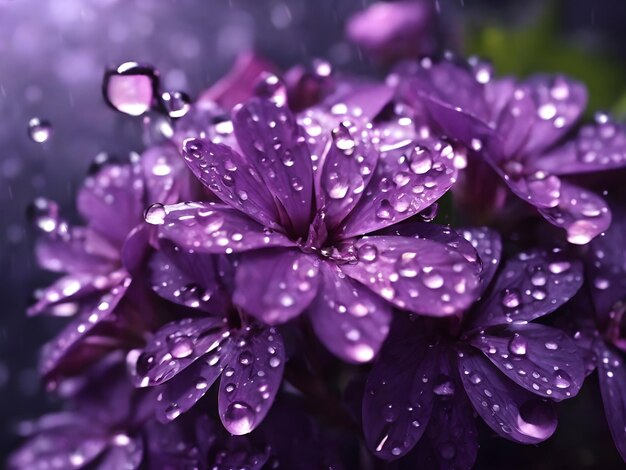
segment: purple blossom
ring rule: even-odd
[[[508,260],[495,276],[501,250],[499,237],[488,229],[465,230],[464,236],[473,241],[484,266],[481,278],[483,294],[463,318],[442,319],[412,318],[396,315],[391,332],[368,378],[363,401],[363,427],[367,444],[374,455],[390,460],[403,456],[420,442],[415,453],[416,461],[433,459],[439,467],[470,468],[475,460],[478,444],[473,415],[477,413],[497,434],[514,441],[529,444],[541,442],[551,436],[556,427],[556,416],[550,403],[577,395],[586,374],[576,345],[563,331],[531,321],[553,311],[572,297],[582,284],[582,266],[559,251],[538,251],[524,252]]]
[[[30,316],[44,312],[58,316],[73,316],[71,320],[56,338],[45,346],[40,367],[42,374],[48,377],[75,373],[90,362],[114,349],[131,347],[141,343],[141,337],[136,337],[142,328],[150,328],[157,319],[149,307],[150,301],[140,280],[133,283],[133,275],[141,272],[143,259],[148,251],[152,229],[143,223],[143,215],[146,205],[156,201],[176,201],[179,196],[186,193],[189,181],[177,151],[172,146],[164,145],[147,150],[141,157],[135,155],[130,163],[118,163],[112,160],[101,161],[79,191],[77,202],[78,210],[87,223],[85,227],[73,227],[59,216],[56,203],[38,199],[34,205],[33,219],[41,233],[36,248],[37,259],[43,268],[64,274],[50,286],[38,292],[36,302],[29,310]]]
[[[398,59],[407,58],[416,58],[422,55],[434,53],[437,46],[435,38],[437,27],[437,14],[435,8],[435,2],[431,0],[402,0],[393,2],[378,2],[351,17],[346,25],[346,35],[350,41],[356,44],[380,62],[392,62]]]
[[[355,95],[366,105],[356,110],[342,102],[303,114],[300,123],[285,105],[286,92],[278,79],[270,77],[265,83],[265,97],[253,98],[232,112],[233,134],[221,137],[222,144],[205,139],[188,139],[184,145],[185,160],[195,175],[224,203],[187,203],[167,206],[155,205],[147,212],[160,227],[159,234],[191,252],[238,254],[233,301],[247,313],[270,325],[282,324],[307,310],[314,330],[325,345],[343,360],[362,363],[373,358],[387,333],[392,304],[419,313],[436,316],[450,315],[467,306],[477,283],[473,265],[457,250],[431,239],[382,233],[366,236],[407,219],[428,208],[451,187],[456,178],[455,155],[449,144],[429,134],[417,135],[409,128],[401,132],[403,140],[396,138],[392,124],[375,131],[348,121],[345,112],[354,112],[357,123],[376,115],[385,103],[371,88],[356,89]]]
[[[285,353],[282,338],[279,332],[258,323],[233,306],[230,297],[228,281],[232,276],[227,262],[218,256],[202,254],[190,254],[166,243],[151,259],[151,280],[155,290],[160,296],[177,304],[193,309],[193,313],[200,316],[189,317],[167,324],[157,331],[142,351],[134,351],[128,356],[136,386],[159,386],[156,408],[157,418],[164,423],[173,420],[193,407],[209,390],[212,384],[220,377],[218,405],[220,417],[225,427],[234,435],[247,434],[260,424],[270,408],[281,383],[285,360]]]
[[[565,139],[568,132],[574,129],[586,107],[587,91],[581,83],[561,75],[539,75],[523,80],[508,77],[493,79],[490,67],[482,62],[471,61],[469,66],[459,65],[450,60],[434,63],[428,58],[406,67],[395,78],[400,92],[415,108],[420,117],[436,123],[446,135],[463,143],[473,150],[473,159],[482,159],[488,163],[515,195],[537,208],[540,214],[551,223],[566,230],[568,241],[575,244],[585,244],[608,228],[611,219],[609,210],[604,200],[594,193],[579,186],[563,177],[626,166],[624,129],[602,114],[595,124],[583,126],[573,139]],[[473,184],[481,184],[477,179]]]

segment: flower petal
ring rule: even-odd
[[[614,442],[622,458],[626,461],[626,435],[624,430],[626,429],[626,368],[624,364],[623,356],[614,349],[602,343],[597,342],[596,351],[598,359],[598,373],[601,391],[605,412]]]
[[[577,136],[572,140],[552,150],[538,158],[534,162],[535,166],[543,170],[559,175],[565,175],[615,169],[626,167],[626,127],[614,121],[606,115],[599,115],[595,124],[582,127]]]
[[[87,272],[104,274],[115,269],[117,262],[117,251],[104,239],[91,229],[82,227],[69,227],[65,223],[62,229],[42,234],[38,239],[35,247],[38,263],[42,268],[52,271],[70,273],[83,273]]]
[[[341,265],[341,269],[352,278],[362,283],[393,304],[417,313],[435,316],[451,315],[468,307],[475,299],[475,291],[479,283],[474,264],[467,261],[463,255],[447,246],[430,240],[402,237],[373,236],[360,239],[354,245],[359,259],[358,263]]]
[[[267,324],[276,324],[283,323],[298,315],[307,308],[317,293],[319,281],[317,260],[313,257],[305,254],[295,249],[270,249],[255,251],[243,254],[236,271],[236,286],[233,296],[233,301],[247,313]]]
[[[496,369],[480,353],[476,353],[468,349],[464,350],[458,360],[460,376],[466,392],[476,411],[493,430],[501,436],[514,441],[527,444],[534,444],[544,441],[554,433],[557,425],[557,418],[551,402],[536,396],[528,392],[511,382]]]
[[[183,155],[187,164],[195,176],[221,200],[233,208],[245,213],[264,226],[272,228],[280,228],[277,223],[279,219],[277,209],[271,193],[254,165],[249,162],[231,147],[206,140],[192,138],[185,141],[183,147]]]
[[[143,387],[157,385],[166,382],[200,358],[211,353],[211,356],[219,357],[224,349],[224,343],[230,341],[225,322],[222,317],[203,317],[205,318],[193,319],[189,318],[179,321],[172,322],[164,326],[155,333],[141,353],[137,355],[132,368],[132,378],[136,386]]]
[[[179,201],[181,197],[189,196],[190,190],[190,182],[189,178],[193,176],[186,167],[178,149],[173,145],[169,143],[149,147],[141,156],[139,162],[141,166],[145,183],[146,195],[146,204],[159,203],[166,204],[175,203]]]
[[[457,172],[453,163],[455,156],[452,146],[442,141],[430,138],[413,142],[381,153],[376,170],[363,196],[339,229],[339,235],[344,238],[370,233],[376,230],[393,225],[418,213],[430,206],[448,190],[456,180]]]
[[[128,276],[97,300],[87,303],[76,317],[51,341],[44,345],[39,366],[40,373],[46,376],[51,375],[58,369],[62,369],[62,362],[71,355],[67,369],[84,358],[84,356],[100,355],[109,350],[110,346],[97,344],[85,345],[90,351],[83,351],[79,354],[77,350],[96,327],[110,317],[125,294],[131,282]]]
[[[35,315],[45,312],[57,316],[68,316],[68,311],[62,306],[69,306],[74,302],[85,299],[92,295],[112,288],[120,283],[123,279],[127,277],[127,273],[123,270],[119,270],[106,275],[86,273],[69,274],[58,279],[51,285],[35,293],[36,301],[28,310],[28,315]],[[69,316],[73,310],[69,309]]]
[[[281,335],[273,328],[265,328],[259,329],[255,324],[246,329],[238,339],[237,348],[234,352],[232,358],[224,372],[221,380],[218,401],[218,408],[222,423],[231,434],[242,435],[250,432],[260,424],[269,410],[280,387],[283,374],[285,359],[284,347]]]
[[[169,245],[162,245],[160,251],[154,253],[149,262],[151,275],[150,280],[154,291],[163,298],[180,305],[219,315],[225,315],[230,304],[230,299],[221,282],[216,256],[197,253],[190,254]]]
[[[153,210],[163,210],[165,215],[159,232],[159,236],[170,240],[181,247],[194,251],[210,253],[229,253],[274,246],[290,246],[294,243],[282,234],[266,228],[239,211],[221,204],[197,202],[191,203],[182,203],[166,206],[158,206]]]
[[[471,320],[472,325],[478,327],[519,322],[530,321],[552,312],[573,297],[582,285],[582,268],[581,263],[556,250],[551,252],[541,251],[532,251],[521,253],[507,261],[499,274],[496,278],[488,296],[476,307],[474,316]]]
[[[138,166],[109,163],[100,168],[98,172],[89,176],[85,181],[77,196],[77,204],[79,212],[88,222],[89,227],[96,231],[117,247],[121,247],[129,232],[137,225],[142,222],[142,216],[144,209],[144,183]]]
[[[611,213],[607,204],[603,199],[592,192],[576,186],[563,182],[561,186],[561,191],[558,205],[552,208],[539,210],[543,217],[553,224],[566,230],[568,241],[573,244],[582,245],[589,243],[592,239],[607,229],[611,222]]]
[[[433,404],[433,382],[437,369],[437,361],[434,353],[419,327],[408,319],[399,317],[395,319],[388,341],[383,348],[368,377],[362,403],[363,430],[368,448],[375,455],[386,460],[393,460],[401,457],[411,450],[420,439],[429,425]]]
[[[248,101],[234,114],[233,123],[237,140],[248,163],[256,170],[279,205],[286,213],[289,220],[282,225],[295,229],[295,233],[306,236],[313,209],[313,181],[312,164],[308,147],[304,138],[304,132],[297,123],[294,115],[284,106],[279,106],[270,100],[258,98]]]
[[[378,159],[378,153],[372,146],[364,142],[355,140],[351,135],[349,129],[343,123],[332,132],[332,141],[327,146],[327,150],[323,157],[323,164],[320,177],[319,200],[320,208],[325,215],[325,223],[330,231],[334,230],[339,224],[351,211],[359,201],[370,180]]]
[[[254,88],[263,75],[274,70],[276,68],[260,56],[250,52],[238,56],[231,70],[223,77],[200,95],[198,102],[215,102],[226,109],[231,109],[236,105],[249,99],[253,94]]]
[[[175,419],[192,408],[205,394],[222,373],[228,362],[232,360],[232,355],[235,347],[232,341],[226,341],[221,344],[219,353],[206,356],[194,362],[170,380],[161,386],[161,393],[157,396],[156,413],[157,418],[161,423],[166,423]]]
[[[482,267],[480,275],[481,281],[481,292],[484,292],[490,284],[498,268],[502,252],[502,243],[500,235],[497,232],[486,227],[459,228],[459,233],[472,245],[477,252]]]
[[[539,324],[514,324],[490,327],[470,337],[470,343],[479,349],[508,377],[534,394],[559,400],[575,396],[580,389],[585,377],[585,368],[577,346],[563,331]]]
[[[309,317],[316,334],[331,352],[347,362],[367,362],[376,356],[388,332],[391,319],[391,306],[378,296],[361,284],[345,276],[336,265],[323,261],[320,266],[321,283],[315,298],[309,307]]]
[[[614,213],[613,220],[609,229],[603,234],[595,238],[590,244],[586,259],[586,267],[589,285],[595,308],[595,312],[603,324],[609,320],[609,316],[618,302],[623,301],[626,290],[626,253],[624,249],[626,245],[626,210],[619,204],[615,204],[612,209]]]

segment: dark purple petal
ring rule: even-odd
[[[589,243],[592,239],[607,229],[611,222],[611,213],[606,202],[594,193],[577,186],[562,182],[558,206],[547,209],[540,209],[540,213],[551,223],[566,230],[568,241],[573,244],[582,245]]]
[[[381,153],[375,172],[360,201],[339,228],[339,235],[344,238],[370,233],[376,230],[387,227],[406,219],[426,209],[440,198],[456,182],[457,171],[454,166],[455,153],[451,145],[439,140],[430,139],[418,141]]]
[[[610,313],[618,303],[624,300],[626,289],[626,252],[624,248],[626,244],[626,211],[616,203],[613,210],[615,211],[612,224],[606,232],[592,240],[586,258],[586,266],[589,284],[595,308],[595,312],[604,324],[607,320]]]
[[[454,382],[454,393],[450,396],[442,395],[436,397],[426,434],[439,468],[446,469],[471,469],[476,461],[478,450],[478,435],[472,406],[467,397],[462,394],[462,387],[457,378]]]
[[[596,120],[596,124],[584,126],[579,132],[576,138],[552,150],[538,158],[533,162],[536,167],[558,175],[564,175],[590,172],[622,168],[626,166],[626,128],[605,115],[599,115]]]
[[[570,398],[578,393],[585,377],[585,368],[577,347],[567,334],[557,329],[537,324],[513,324],[490,327],[472,336],[470,340],[471,344],[481,350],[506,376],[534,394],[559,400]]]
[[[253,94],[256,85],[263,75],[274,70],[274,66],[261,57],[253,53],[245,53],[238,56],[236,61],[229,73],[222,78],[208,89],[202,93],[198,100],[200,102],[215,102],[226,109],[231,109],[237,104],[241,103],[249,99]]]
[[[503,375],[480,354],[474,352],[467,348],[461,352],[458,360],[461,379],[468,396],[475,410],[496,433],[508,439],[525,444],[534,444],[544,441],[554,433],[557,425],[557,416],[550,402],[530,393],[516,385]]]
[[[73,302],[86,298],[91,295],[111,288],[120,283],[128,274],[123,270],[118,270],[107,275],[103,274],[79,273],[67,275],[58,279],[51,285],[35,293],[36,303],[28,308],[28,315],[34,315],[45,312],[58,316],[66,316],[71,315],[76,311],[70,308],[65,310],[64,306],[70,307]]]
[[[623,355],[619,354],[615,349],[602,343],[598,342],[596,346],[596,351],[598,363],[598,370],[600,386],[605,412],[611,433],[615,444],[622,458],[626,461],[626,369],[624,362]]]
[[[218,265],[218,261],[215,256],[197,253],[190,254],[176,247],[162,246],[162,251],[156,252],[150,260],[150,280],[154,291],[162,297],[172,302],[192,308],[219,315],[225,315],[230,304],[230,298],[221,282],[221,277]]]
[[[148,225],[139,225],[130,232],[124,243],[120,254],[122,263],[124,267],[133,277],[141,275],[141,271],[144,265],[151,248],[150,245],[150,240],[155,234]]]
[[[303,253],[295,249],[270,249],[243,253],[236,271],[236,287],[233,296],[233,301],[247,313],[268,324],[276,324],[283,323],[298,315],[307,308],[317,293],[319,281],[318,270],[318,262],[315,257]]]
[[[532,251],[519,254],[506,262],[503,268],[496,278],[488,296],[476,307],[475,316],[471,321],[472,325],[479,327],[517,322],[529,321],[552,312],[573,297],[582,285],[582,265],[559,251],[546,252],[542,251]]]
[[[214,143],[208,140],[192,139],[186,139],[183,148],[184,159],[195,176],[218,197],[226,204],[245,213],[266,227],[278,228],[279,216],[272,195],[255,166],[229,146]]]
[[[52,232],[44,234],[38,238],[35,249],[38,262],[41,267],[50,271],[72,273],[100,273],[104,274],[115,269],[119,256],[117,250],[90,228],[76,227],[69,228],[65,223],[62,229],[58,229]]]
[[[87,221],[90,228],[96,231],[116,246],[121,247],[129,232],[137,225],[142,222],[142,216],[144,209],[144,184],[139,167],[132,165],[106,164],[95,174],[88,177],[78,194],[77,199],[78,210]]]
[[[391,460],[401,457],[413,448],[428,427],[433,405],[433,383],[437,370],[436,352],[429,345],[428,340],[408,319],[398,318],[394,324],[388,341],[383,348],[368,377],[365,389],[362,406],[363,430],[368,448],[378,457]]]
[[[332,143],[327,146],[327,151],[323,157],[323,164],[320,177],[319,200],[320,208],[325,215],[325,222],[330,231],[336,228],[355,206],[361,198],[370,180],[378,159],[378,153],[371,145],[354,139],[351,135],[349,130],[343,123],[333,131]]]
[[[219,354],[208,355],[194,362],[184,370],[160,387],[160,392],[157,397],[156,413],[157,419],[161,422],[166,423],[173,420],[193,407],[208,391],[215,381],[219,378],[227,364],[231,360],[235,346],[232,341],[226,341],[221,344]]]
[[[226,323],[222,317],[205,317],[198,319],[186,319],[169,323],[157,331],[140,354],[136,355],[135,364],[131,360],[132,378],[136,385],[141,387],[157,385],[166,382],[197,360],[206,355],[219,357],[224,347],[224,343],[230,341],[229,333],[226,329]]]
[[[197,202],[162,206],[152,206],[147,211],[160,211],[161,216],[157,221],[161,225],[159,236],[168,239],[183,248],[194,251],[212,253],[229,253],[274,246],[290,246],[294,243],[282,234],[266,228],[239,211],[221,204]]]
[[[242,435],[250,432],[260,424],[269,410],[280,387],[285,363],[285,353],[282,338],[274,328],[260,329],[254,325],[246,328],[237,340],[237,346],[228,365],[221,378],[218,402],[219,412],[222,423],[231,434]]]
[[[367,362],[376,356],[388,332],[391,319],[391,306],[377,295],[364,286],[349,278],[336,265],[323,261],[320,266],[321,283],[315,298],[309,307],[309,317],[316,334],[329,350],[342,359],[349,362]]]
[[[474,264],[467,261],[463,255],[449,247],[429,240],[404,237],[373,236],[364,238],[355,243],[354,247],[357,251],[358,262],[354,264],[345,264],[340,267],[346,274],[362,283],[393,304],[421,314],[436,316],[451,315],[468,307],[475,299],[475,291],[478,285],[478,280]]]
[[[237,140],[247,161],[258,173],[281,209],[285,211],[288,219],[283,222],[283,226],[292,228],[299,234],[306,234],[312,214],[313,192],[313,183],[312,164],[308,147],[304,138],[304,132],[297,123],[295,117],[286,106],[279,106],[270,100],[260,99],[252,99],[245,104],[234,114],[233,123]]]
[[[460,234],[473,246],[477,253],[482,267],[480,275],[481,283],[481,287],[480,291],[484,292],[490,284],[498,268],[502,252],[502,243],[500,235],[497,232],[486,227],[479,227],[477,228],[464,228],[459,230]]]
[[[112,315],[130,285],[131,280],[127,277],[97,300],[86,304],[80,312],[55,338],[43,347],[39,368],[42,375],[50,375],[69,354],[88,336],[95,327]],[[96,349],[99,345],[93,344]]]
[[[144,454],[144,445],[142,437],[138,436],[131,438],[124,434],[113,435],[112,443],[101,459],[99,459],[96,468],[98,470],[108,470],[115,469],[134,470],[139,468],[143,460]]]

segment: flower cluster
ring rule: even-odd
[[[157,143],[123,161],[99,157],[78,193],[77,205],[85,225],[71,226],[52,201],[36,199],[31,216],[40,233],[36,251],[40,266],[63,275],[38,293],[29,313],[71,317],[61,332],[42,349],[40,371],[48,389],[67,400],[66,409],[22,427],[29,438],[10,460],[10,468],[246,468],[366,468],[368,459],[397,460],[408,468],[471,468],[478,454],[477,416],[499,436],[525,445],[543,442],[556,431],[558,402],[575,397],[587,376],[597,369],[607,418],[617,447],[626,460],[626,346],[624,316],[626,309],[626,205],[608,179],[589,175],[626,167],[626,128],[603,113],[585,123],[586,88],[567,76],[498,77],[487,63],[447,55],[400,63],[383,82],[337,74],[327,61],[297,66],[283,73],[255,55],[241,57],[232,72],[191,103],[183,93],[158,93],[158,75],[149,67],[131,63],[107,72],[104,88],[108,103],[120,112],[139,116],[149,110],[163,113],[164,130]],[[432,50],[434,38],[427,19],[433,12],[408,1],[377,7],[350,21],[349,36],[384,62]],[[370,454],[358,451],[362,440]],[[377,29],[380,17],[391,19]]]

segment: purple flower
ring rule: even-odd
[[[77,469],[85,467],[107,469],[120,468],[137,469],[143,460],[144,444],[141,428],[147,416],[144,404],[147,397],[145,391],[136,391],[129,382],[119,355],[109,358],[92,368],[87,377],[75,380],[77,384],[65,384],[72,386],[72,407],[66,411],[46,415],[33,423],[26,423],[21,426],[22,433],[31,436],[11,457],[8,464],[10,469],[48,469],[52,468]]]
[[[437,15],[434,2],[430,0],[404,0],[392,2],[378,2],[350,18],[346,27],[346,34],[349,40],[359,46],[380,62],[392,62],[398,59],[407,58],[416,58],[425,54],[432,54],[436,48],[436,42],[435,38],[437,21]]]
[[[270,408],[281,383],[285,360],[285,353],[281,335],[275,329],[263,326],[233,306],[228,289],[231,276],[229,264],[219,256],[203,254],[190,254],[166,242],[151,260],[151,281],[156,292],[167,300],[192,309],[192,316],[167,324],[156,332],[141,352],[133,351],[129,357],[136,386],[159,386],[156,409],[157,417],[162,422],[171,421],[194,406],[209,390],[212,384],[220,377],[218,408],[223,425],[234,435],[247,434],[260,424]]]
[[[222,144],[204,139],[188,139],[184,146],[185,160],[194,173],[224,204],[203,202],[151,207],[162,236],[175,242],[179,246],[194,252],[238,254],[233,302],[247,313],[270,325],[283,323],[306,311],[313,328],[324,344],[343,360],[362,363],[373,358],[387,333],[392,304],[418,313],[437,316],[450,315],[467,306],[477,283],[473,265],[447,244],[415,236],[400,236],[384,232],[363,236],[392,226],[428,208],[451,187],[456,178],[455,155],[450,144],[426,133],[405,139],[406,131],[399,132],[404,140],[395,137],[392,124],[375,132],[371,124],[358,127],[346,117],[375,116],[390,96],[361,89],[357,91],[361,108],[336,102],[328,112],[321,108],[301,116],[301,126],[285,104],[285,91],[276,77],[267,79],[265,97],[254,98],[237,108],[232,117],[233,134],[221,137]]]
[[[133,282],[133,275],[141,270],[141,261],[149,249],[150,227],[144,224],[143,214],[146,205],[156,201],[175,201],[186,192],[188,178],[175,147],[164,145],[147,150],[141,157],[135,156],[130,163],[102,162],[87,179],[78,194],[77,203],[79,212],[87,222],[85,227],[73,227],[59,216],[57,206],[52,202],[37,199],[34,205],[33,218],[41,233],[36,248],[37,259],[43,268],[65,275],[38,293],[36,302],[29,310],[30,316],[44,312],[58,316],[73,316],[71,320],[56,338],[44,347],[40,368],[43,375],[51,379],[56,375],[73,374],[90,362],[114,349],[137,346],[141,341],[141,330],[149,327],[155,318],[141,281]]]
[[[584,315],[591,311],[595,312],[595,323],[582,321],[577,334],[583,345],[592,352],[593,363],[597,368],[603,403],[610,430],[617,448],[622,458],[626,460],[626,384],[626,317],[626,256],[624,250],[626,239],[626,212],[622,206],[613,205],[614,220],[609,230],[592,241],[586,256],[586,265],[592,300],[592,305],[576,313]]]
[[[418,63],[405,67],[395,78],[402,96],[414,105],[419,116],[437,124],[446,135],[463,143],[473,150],[474,158],[484,159],[503,180],[514,194],[538,209],[539,213],[551,223],[566,230],[568,241],[575,244],[585,244],[609,227],[610,213],[604,199],[562,177],[626,166],[626,135],[624,130],[602,115],[594,125],[584,126],[572,140],[565,139],[567,133],[574,128],[585,109],[587,98],[586,88],[580,83],[561,75],[552,76],[538,75],[525,80],[519,80],[509,77],[493,80],[490,66],[474,60],[469,67],[446,60],[436,64],[427,58]],[[482,180],[475,180],[474,185],[482,184]]]
[[[495,277],[501,249],[499,237],[492,232],[477,229],[465,231],[463,235],[473,242],[483,262],[482,283],[483,297],[476,302],[463,318],[441,319],[396,317],[391,332],[367,381],[363,403],[363,427],[367,444],[375,455],[388,460],[403,456],[420,442],[416,452],[418,461],[433,458],[439,467],[470,468],[475,460],[478,446],[474,417],[474,411],[500,436],[522,443],[538,443],[548,438],[556,428],[556,417],[550,403],[577,395],[586,373],[576,345],[562,330],[530,322],[555,310],[574,295],[582,284],[582,266],[560,252],[533,251],[522,253],[507,261]]]

